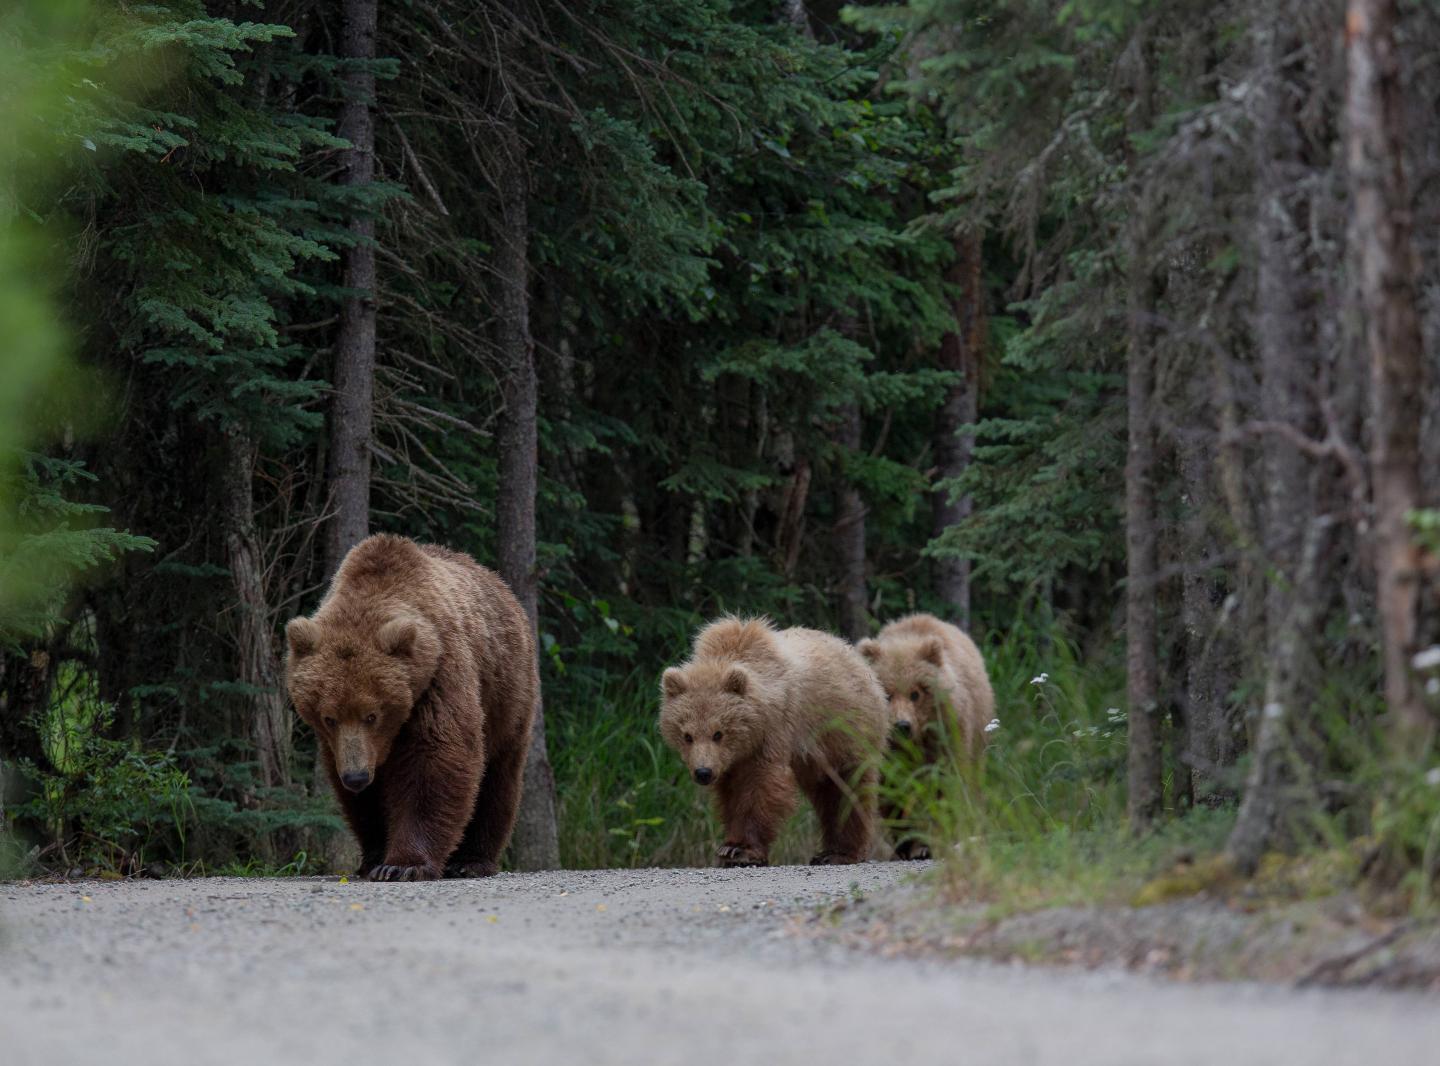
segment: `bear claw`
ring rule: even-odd
[[[717,855],[721,866],[728,868],[761,867],[768,865],[766,858],[756,851],[743,845],[725,844],[718,850]]]
[[[897,859],[913,861],[927,860],[931,858],[930,850],[927,845],[914,841],[906,841],[896,848]]]
[[[845,865],[859,863],[860,859],[852,855],[835,851],[821,851],[810,860],[810,865],[814,866],[825,865]]]
[[[448,879],[479,878],[493,876],[499,873],[498,863],[491,861],[478,861],[458,862],[452,861],[445,866],[444,877]]]
[[[373,868],[367,876],[373,881],[384,881],[405,882],[437,879],[439,875],[433,868],[427,865],[410,865],[382,864]]]

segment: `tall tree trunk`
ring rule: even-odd
[[[226,557],[235,591],[237,661],[239,680],[251,690],[254,711],[250,727],[263,785],[270,787],[289,785],[292,750],[292,718],[281,682],[281,669],[264,581],[264,570],[254,518],[253,484],[255,447],[247,432],[233,424],[222,433],[224,470],[221,488]]]
[[[1349,0],[1346,27],[1348,69],[1345,114],[1345,143],[1352,208],[1352,240],[1356,242],[1371,384],[1372,479],[1375,514],[1374,552],[1380,615],[1386,700],[1401,749],[1425,751],[1436,726],[1411,663],[1418,646],[1425,583],[1420,549],[1408,526],[1407,515],[1421,506],[1420,428],[1423,420],[1426,371],[1417,297],[1418,262],[1413,245],[1410,196],[1403,165],[1405,129],[1400,66],[1395,37],[1397,0]]]
[[[814,33],[804,0],[780,0],[780,18],[788,23],[804,36],[809,39],[814,39]]]
[[[374,220],[358,209],[347,225],[355,242],[341,253],[344,287],[349,291],[341,303],[335,347],[328,444],[325,449],[327,505],[330,513],[323,544],[324,573],[327,579],[335,573],[348,551],[369,533],[371,456],[376,338],[376,272],[374,248]],[[354,66],[346,71],[337,134],[352,145],[342,155],[341,183],[352,190],[372,183],[375,169],[373,104],[375,95],[375,76],[367,66]],[[346,60],[369,61],[375,59],[378,0],[344,0],[340,55]],[[335,834],[320,843],[329,869],[352,869],[360,859],[349,834]],[[312,789],[318,794],[330,788],[322,752],[317,748]]]
[[[1223,604],[1225,589],[1213,575],[1214,564],[1209,559],[1220,543],[1213,526],[1214,498],[1208,459],[1201,441],[1186,434],[1178,441],[1178,462],[1184,494],[1180,538],[1183,569],[1181,617],[1184,632],[1185,688],[1183,701],[1185,744],[1182,759],[1194,799],[1212,804],[1234,793],[1221,782],[1219,774],[1235,760],[1235,737],[1226,705],[1225,665],[1230,647],[1227,637],[1230,622]],[[1192,406],[1203,411],[1204,403],[1198,387],[1192,391]]]
[[[1150,825],[1160,813],[1163,802],[1161,770],[1160,718],[1158,713],[1157,616],[1156,608],[1157,534],[1154,481],[1155,456],[1153,414],[1155,368],[1154,331],[1138,322],[1144,308],[1153,305],[1153,279],[1143,278],[1133,283],[1131,336],[1127,375],[1126,537],[1127,551],[1126,615],[1126,650],[1128,721],[1127,779],[1129,820],[1133,829],[1140,830]]]
[[[1293,438],[1314,434],[1316,407],[1308,391],[1316,376],[1314,258],[1309,249],[1310,204],[1299,177],[1309,164],[1296,102],[1304,97],[1295,84],[1305,76],[1294,57],[1300,50],[1282,10],[1272,13],[1260,43],[1260,64],[1265,80],[1256,131],[1258,196],[1257,343],[1260,364],[1262,420],[1291,431],[1265,433],[1262,446],[1263,496],[1261,538],[1266,565],[1274,573],[1265,590],[1264,630],[1265,700],[1252,740],[1252,761],[1239,816],[1227,848],[1241,867],[1250,870],[1274,839],[1285,819],[1293,743],[1314,692],[1303,668],[1320,613],[1319,544],[1317,498],[1309,462]]]
[[[979,378],[986,337],[986,317],[982,278],[981,237],[968,232],[955,241],[956,260],[946,280],[960,290],[954,301],[955,329],[942,337],[939,355],[940,369],[962,375],[962,379],[949,389],[937,418],[935,437],[938,481],[951,482],[963,475],[970,466],[974,441],[972,433],[961,433],[961,427],[972,425],[978,417]],[[970,626],[970,561],[964,558],[940,557],[935,562],[934,591],[950,618],[963,628]],[[948,528],[962,524],[972,511],[972,498],[944,486],[934,492],[932,537],[940,537]]]
[[[757,443],[761,435],[752,418],[752,395],[760,392],[749,380],[738,375],[725,375],[718,380],[715,389],[717,432],[727,462],[737,470],[755,469],[758,458]],[[716,534],[726,550],[747,558],[753,554],[753,529],[758,493],[747,488],[738,501],[733,502],[716,520]]]
[[[1291,802],[1287,792],[1293,783],[1292,762],[1296,756],[1295,733],[1302,723],[1310,692],[1309,676],[1316,670],[1313,633],[1321,621],[1327,599],[1322,586],[1328,546],[1332,540],[1333,521],[1321,515],[1311,521],[1294,575],[1293,591],[1287,602],[1287,615],[1278,621],[1268,650],[1270,664],[1265,682],[1264,703],[1255,737],[1243,800],[1225,849],[1236,867],[1246,875],[1253,873],[1280,830]]]
[[[1129,258],[1129,346],[1127,362],[1127,441],[1125,515],[1127,556],[1126,607],[1126,653],[1128,714],[1127,805],[1131,829],[1142,830],[1153,824],[1163,807],[1162,762],[1158,692],[1156,581],[1158,552],[1155,492],[1155,371],[1157,339],[1154,322],[1159,296],[1158,276],[1152,266],[1152,208],[1143,202],[1134,206],[1127,242]],[[1147,46],[1143,39],[1136,46],[1135,100],[1129,121],[1132,137],[1149,129],[1154,102]],[[1138,161],[1132,149],[1129,160],[1132,179],[1138,184]]]
[[[369,529],[372,414],[376,339],[374,220],[358,211],[348,225],[356,244],[343,252],[344,285],[351,292],[342,300],[334,363],[334,394],[330,413],[329,484],[332,513],[326,539],[325,563],[327,576],[334,573],[347,551],[367,535]],[[373,108],[375,76],[367,66],[353,66],[345,73],[345,93],[337,133],[352,144],[344,153],[342,183],[351,189],[372,183],[375,168]],[[345,0],[341,55],[348,60],[367,61],[375,59],[377,0]]]
[[[788,476],[784,489],[780,491],[777,507],[777,524],[775,536],[776,562],[787,581],[795,574],[806,539],[806,517],[812,473],[808,456],[795,454],[793,440],[788,433],[782,432],[779,436],[776,459],[777,470]]]
[[[527,162],[513,103],[508,97],[502,106],[501,133],[496,142],[496,179],[501,211],[495,260],[499,289],[496,336],[502,362],[501,389],[503,408],[498,431],[499,479],[497,502],[497,568],[524,608],[538,637],[538,599],[536,565],[537,417],[537,383],[533,341],[529,321],[528,202]],[[536,717],[526,764],[520,810],[511,847],[516,866],[528,870],[556,868],[559,858],[554,780],[547,749],[542,702],[537,695]]]
[[[835,522],[833,533],[838,565],[838,628],[848,640],[857,641],[870,634],[867,606],[866,553],[866,508],[860,491],[842,470],[837,480]],[[833,435],[834,442],[849,455],[860,450],[862,421],[858,405],[848,404],[841,409]]]

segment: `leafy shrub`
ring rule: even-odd
[[[133,873],[145,867],[147,852],[159,850],[183,855],[190,800],[189,781],[171,753],[143,750],[129,741],[108,739],[104,733],[113,723],[113,706],[97,703],[75,715],[64,708],[53,708],[42,725],[42,740],[49,769],[27,761],[21,767],[35,785],[34,795],[17,809],[18,816],[43,829],[49,839],[40,856],[58,858],[66,870],[76,867]]]

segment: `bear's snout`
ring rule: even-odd
[[[694,768],[693,775],[696,782],[701,785],[709,785],[715,778],[714,771],[708,767],[701,767]]]
[[[896,733],[903,737],[909,737],[913,732],[913,726],[911,722],[907,720],[899,720],[894,723],[893,728]]]
[[[341,774],[340,779],[342,784],[347,790],[357,793],[361,791],[371,783],[372,775],[367,769],[357,771],[348,771]]]

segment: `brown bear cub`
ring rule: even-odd
[[[464,554],[390,535],[377,535],[360,542],[345,557],[315,615],[288,623],[287,688],[298,714],[316,730],[324,765],[363,855],[359,873],[373,880],[401,881],[493,875],[513,829],[538,691],[537,664],[529,619],[503,580]]]
[[[994,696],[981,653],[970,637],[957,627],[928,614],[915,614],[887,624],[874,639],[862,640],[857,647],[873,668],[886,694],[895,738],[914,740],[927,762],[936,763],[948,752],[972,762],[984,748],[987,727],[994,713]],[[915,840],[902,840],[895,850],[901,858],[928,858],[928,849]],[[884,813],[887,820],[905,818],[905,812],[888,805]],[[959,742],[958,752],[954,744],[946,744],[940,728],[944,725]]]
[[[813,865],[864,862],[871,848],[876,818],[876,755],[883,749],[888,722],[883,693],[871,670],[848,643],[828,634],[797,627],[778,631],[765,620],[727,618],[708,625],[697,635],[691,660],[663,672],[660,726],[665,741],[681,755],[697,784],[714,787],[725,836],[717,857],[721,866],[762,866],[768,862],[770,848],[796,801],[797,786],[811,800],[822,828],[823,846]]]

